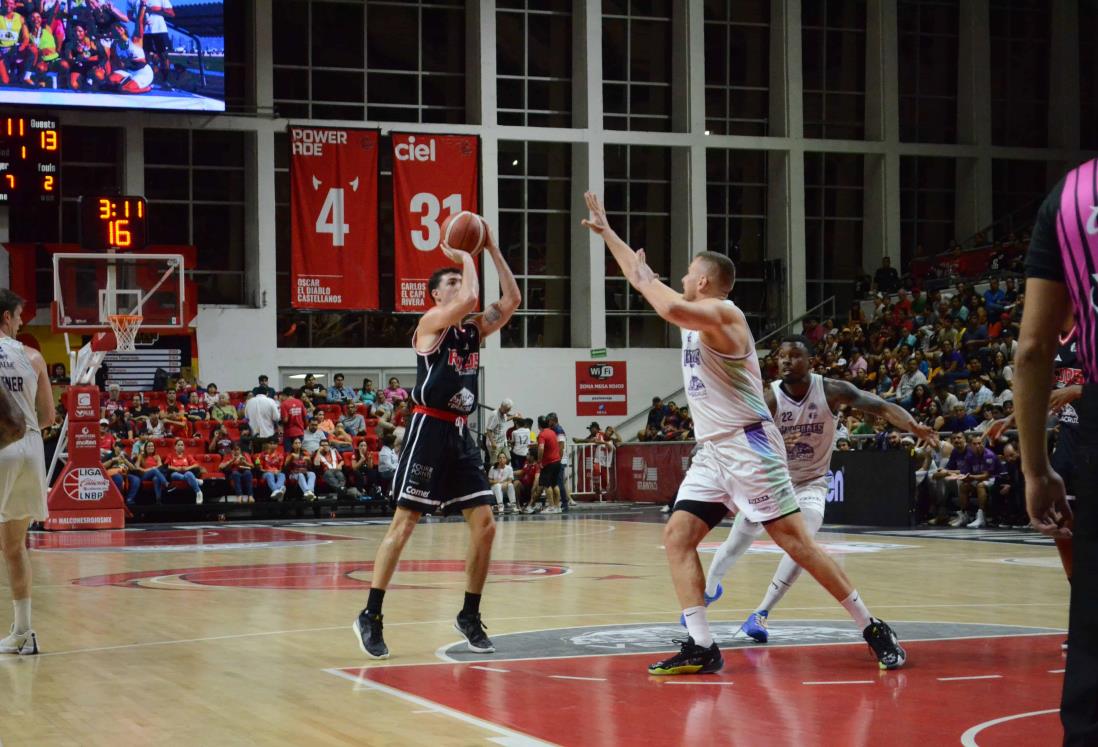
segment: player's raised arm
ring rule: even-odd
[[[896,427],[915,434],[922,440],[938,447],[939,441],[937,434],[931,426],[918,423],[908,411],[898,405],[886,401],[869,392],[858,389],[848,382],[844,381],[825,379],[824,386],[829,405],[845,405],[849,406],[867,413],[883,417]]]
[[[475,310],[479,297],[478,280],[474,260],[468,252],[454,249],[444,242],[440,246],[443,253],[449,260],[461,266],[461,270],[454,268],[437,278],[433,276],[432,282],[437,282],[436,287],[428,289],[436,305],[421,317],[416,330],[416,349],[427,350],[433,347],[439,336],[450,326],[459,325],[466,316]]]
[[[647,264],[643,248],[635,253],[609,225],[604,207],[595,193],[587,192],[585,198],[590,215],[582,224],[603,238],[627,280],[649,303],[662,319],[683,328],[704,331],[722,330],[741,322],[746,331],[746,319],[733,305],[723,303],[723,298],[708,297],[689,300],[662,282]],[[730,287],[725,291],[724,296],[730,291]]]
[[[500,300],[489,305],[484,312],[474,318],[475,323],[479,326],[482,339],[502,328],[510,319],[521,303],[521,294],[512,272],[503,257],[491,228],[485,220],[485,228],[487,232],[486,249],[493,261],[499,277],[501,295]]]

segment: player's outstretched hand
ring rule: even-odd
[[[597,195],[592,192],[585,192],[584,196],[587,207],[589,211],[589,218],[581,221],[581,224],[599,235],[603,234],[609,227],[605,209],[602,205]]]
[[[464,261],[464,256],[468,254],[467,252],[451,247],[444,239],[440,244],[440,248],[447,259],[458,265],[463,265]]]
[[[499,249],[493,229],[487,220],[483,218],[481,218],[486,233],[485,248],[491,252],[497,252]]]
[[[938,435],[931,425],[916,423],[911,426],[912,432],[917,436],[920,442],[929,444],[937,448],[940,444]]]
[[[1031,525],[1044,535],[1055,538],[1068,538],[1072,537],[1071,524],[1073,516],[1072,511],[1066,500],[1066,491],[1063,481],[1055,471],[1050,469],[1042,475],[1026,477],[1025,486],[1027,511],[1031,519]]]
[[[641,285],[658,278],[657,274],[647,265],[645,251],[643,248],[636,252],[636,260],[628,279],[631,285],[635,288],[639,289]]]

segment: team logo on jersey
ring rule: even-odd
[[[787,456],[789,460],[806,461],[813,459],[815,453],[814,449],[810,445],[802,443],[796,443],[787,449]]]
[[[683,349],[683,367],[695,367],[700,365],[700,349]]]
[[[689,397],[695,399],[705,399],[708,393],[705,385],[700,378],[692,375],[687,392]]]
[[[456,350],[450,350],[447,362],[459,375],[466,375],[476,373],[479,367],[479,352],[473,352],[466,356],[462,356],[460,352]]]
[[[449,399],[448,405],[451,410],[459,411],[468,413],[473,409],[475,402],[475,395],[466,388],[463,388]]]

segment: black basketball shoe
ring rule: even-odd
[[[871,623],[863,630],[863,637],[876,655],[881,669],[891,670],[901,668],[906,661],[906,652],[899,644],[897,636],[888,624],[875,618],[871,618]]]
[[[371,613],[364,609],[353,623],[353,628],[358,638],[360,647],[364,653],[375,659],[388,659],[389,651],[382,635],[383,626],[382,622],[383,616],[379,613]]]
[[[715,673],[721,670],[723,666],[723,659],[716,643],[707,648],[696,644],[691,636],[684,640],[678,639],[673,639],[673,643],[681,644],[681,649],[679,653],[667,659],[654,663],[647,668],[650,675],[670,675]]]
[[[480,614],[470,615],[459,613],[453,627],[466,638],[469,648],[473,651],[483,653],[494,653],[495,649],[493,644],[486,634],[486,627],[482,622]]]

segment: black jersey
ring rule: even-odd
[[[416,383],[412,391],[412,399],[417,404],[436,409],[467,415],[475,410],[477,401],[480,343],[480,331],[478,326],[470,321],[458,326],[452,326],[445,330],[431,352],[418,354]]]

